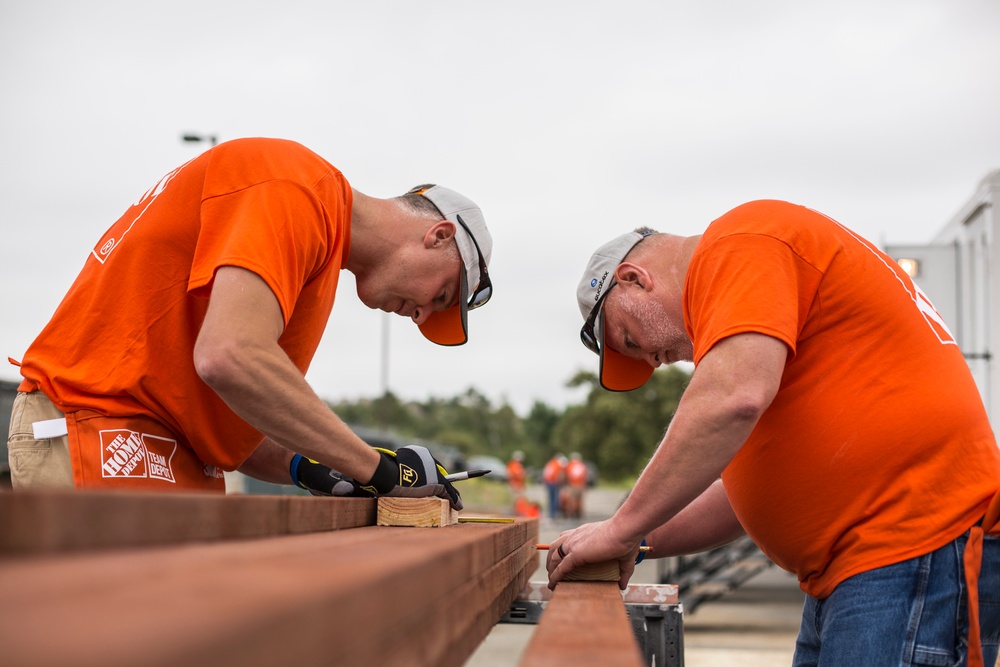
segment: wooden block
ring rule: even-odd
[[[452,525],[458,522],[457,512],[451,508],[449,501],[438,498],[415,498],[378,497],[377,526],[401,526],[438,527]]]
[[[605,581],[618,582],[620,578],[620,570],[618,560],[580,566],[567,573],[564,578],[565,581]]]
[[[604,667],[611,665],[618,667],[642,667],[644,661],[629,620],[617,584],[593,581],[589,582],[559,582],[519,663],[519,667]]]

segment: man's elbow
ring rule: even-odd
[[[750,424],[755,424],[769,407],[773,396],[761,393],[742,393],[732,397],[728,407],[728,411],[732,421]]]
[[[194,350],[193,361],[196,372],[203,381],[216,391],[224,390],[238,383],[238,379],[242,374],[238,346],[231,342],[210,342],[199,339]]]

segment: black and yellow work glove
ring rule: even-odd
[[[295,485],[307,490],[314,495],[352,497],[372,497],[374,494],[361,488],[357,482],[324,465],[295,453],[291,461],[290,470],[291,479]]]
[[[434,459],[427,447],[417,445],[408,445],[393,451],[377,447],[375,448],[381,455],[381,460],[371,480],[366,484],[361,486],[362,490],[372,491],[379,495],[398,497],[438,497],[449,500],[452,507],[456,510],[460,510],[464,507],[461,497],[454,485],[445,478],[448,474],[444,467]]]
[[[380,461],[370,481],[362,484],[328,467],[297,454],[293,457],[290,467],[291,478],[294,483],[316,495],[328,495],[346,497],[370,497],[378,495],[402,497],[439,497],[449,500],[454,509],[460,510],[464,507],[459,491],[444,478],[448,473],[433,457],[427,448],[419,445],[409,445],[394,451],[376,447],[380,455]]]

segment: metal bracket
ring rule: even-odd
[[[663,605],[649,604],[625,604],[635,636],[648,666],[655,667],[684,667],[683,639],[683,610],[680,604]]]
[[[512,602],[510,608],[506,611],[498,622],[501,623],[524,624],[529,624],[534,625],[538,623],[545,608],[548,602],[516,599]]]

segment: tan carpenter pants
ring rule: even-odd
[[[8,451],[13,489],[44,488],[74,488],[73,476],[67,435],[43,439],[35,439],[33,424],[37,422],[63,418],[63,414],[41,390],[28,393],[19,392],[13,403],[8,441]]]

